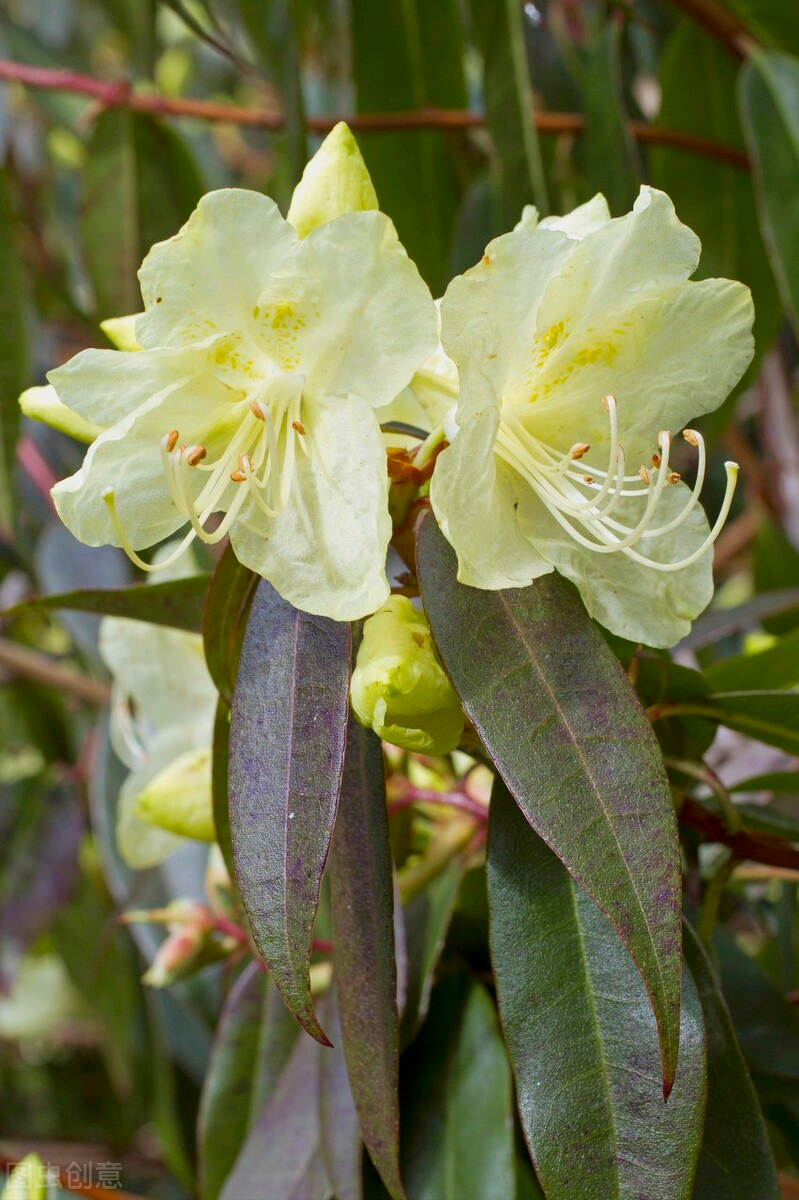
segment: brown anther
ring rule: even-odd
[[[571,456],[572,460],[578,460],[584,456],[590,449],[590,445],[586,443],[582,443],[574,446],[571,451]]]
[[[674,484],[678,483],[681,479],[680,473],[672,471],[667,476],[667,480],[670,484]]]
[[[658,434],[658,444],[662,449],[664,446],[664,442],[668,442],[671,436],[669,430],[661,430]]]
[[[250,401],[249,407],[254,416],[260,420],[264,421],[264,415],[260,405],[255,401]]]
[[[587,474],[582,477],[584,482],[587,484],[593,484],[595,481],[593,476]]]
[[[643,482],[648,485],[650,484],[651,480],[650,472],[646,466],[642,464],[639,468],[639,474]]]
[[[615,403],[615,399],[616,398],[609,394],[602,397],[602,403],[606,410],[606,411],[610,411],[610,405],[611,401]]]
[[[694,431],[690,429],[685,429],[682,434],[683,438],[690,444],[696,447],[699,445],[697,436]]]
[[[230,479],[236,483],[241,483],[246,481],[246,475],[242,471],[236,470],[230,473]]]
[[[189,466],[195,466],[207,457],[207,449],[203,446],[195,446],[187,456],[187,462]]]
[[[490,265],[491,259],[487,254],[484,254],[481,261],[484,266]]]
[[[304,435],[306,431],[303,425],[299,420],[292,421],[292,428],[297,432],[302,435]]]
[[[652,454],[651,459],[652,463],[655,468],[659,468],[661,465],[661,456],[656,452]]]
[[[178,430],[173,429],[168,434],[166,440],[166,450],[170,453],[173,451],[178,440],[179,434]]]

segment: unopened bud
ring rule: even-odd
[[[394,596],[366,622],[351,683],[351,705],[360,723],[371,728],[384,740],[409,750],[435,755],[447,753],[457,746],[463,729],[461,706],[438,658],[426,618],[404,597]]]
[[[186,752],[157,774],[137,797],[135,804],[135,814],[141,820],[177,835],[211,843],[215,838],[212,803],[211,752],[207,749]]]
[[[287,217],[300,236],[304,237],[314,229],[345,213],[378,209],[379,205],[372,181],[352,133],[344,122],[339,122],[327,136],[305,168],[302,178],[294,191]]]

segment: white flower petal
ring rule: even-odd
[[[264,517],[253,502],[248,502],[230,531],[233,548],[240,562],[269,579],[281,595],[300,609],[340,620],[353,620],[370,614],[384,602],[389,592],[385,571],[386,550],[392,529],[387,506],[387,467],[380,431],[371,408],[353,397],[326,405],[314,405],[307,423],[310,457],[298,453],[292,490],[285,510],[275,518]]]
[[[103,431],[103,427],[87,421],[62,403],[53,385],[28,387],[19,397],[20,409],[24,415],[34,420],[40,421],[83,442],[90,443]]]
[[[611,220],[611,214],[605,197],[599,193],[590,200],[564,216],[550,216],[540,220],[540,228],[549,229],[566,233],[569,237],[579,240],[600,228]]]
[[[205,194],[185,225],[174,237],[152,247],[138,273],[146,312],[137,319],[136,336],[144,347],[183,346],[216,334],[245,329],[252,323],[252,310],[267,279],[278,270],[299,239],[295,229],[282,217],[274,201],[261,194],[243,189],[222,189]]]
[[[380,209],[373,184],[355,139],[346,122],[338,122],[305,167],[302,178],[294,190],[287,218],[302,238],[321,225],[347,212]]]
[[[258,301],[260,345],[285,368],[300,370],[306,376],[308,392],[316,398],[355,395],[375,408],[388,403],[410,380],[415,370],[435,351],[437,343],[437,315],[428,289],[398,239],[392,222],[381,212],[348,213],[317,228],[301,241],[279,273],[264,280]]]

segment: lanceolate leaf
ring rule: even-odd
[[[753,163],[763,226],[774,272],[786,310],[799,331],[799,207],[796,200],[796,180],[799,169],[799,59],[785,53],[758,51],[749,58],[740,75],[739,98],[744,129]]]
[[[37,597],[8,611],[8,616],[23,611],[27,608],[66,609],[132,619],[197,633],[201,629],[203,609],[209,584],[209,576],[201,575],[162,583],[139,584],[117,589],[90,589]]]
[[[434,972],[445,941],[447,932],[457,899],[465,863],[461,857],[455,857],[434,880],[409,902],[404,911],[404,922],[407,952],[407,985],[401,1025],[401,1042],[405,1046],[413,1039],[427,1011]]]
[[[697,996],[689,976],[685,977],[676,1082],[668,1104],[663,1103],[656,1027],[645,988],[611,925],[526,822],[501,780],[497,780],[492,798],[488,858],[491,950],[502,1022],[516,1078],[520,1119],[548,1200],[688,1200],[702,1134],[705,1093],[702,1016]]]
[[[344,1051],[363,1140],[392,1198],[399,1200],[404,1194],[399,1174],[398,1027],[392,874],[381,744],[377,737],[350,718],[340,804],[331,853],[331,887],[333,922],[334,964]]]
[[[203,630],[205,653],[209,672],[218,690],[229,703],[234,689],[239,657],[249,611],[259,578],[240,563],[228,544],[209,583],[203,616]]]
[[[708,1097],[703,1139],[693,1200],[754,1200],[778,1200],[779,1190],[770,1146],[755,1092],[740,1050],[728,1011],[705,953],[692,929],[686,925],[684,936],[686,961],[696,984],[702,1004],[707,1040]]]
[[[630,683],[568,584],[554,573],[525,588],[492,593],[457,584],[455,556],[431,517],[426,517],[418,536],[418,572],[425,607],[442,660],[485,746],[530,824],[611,920],[643,976],[653,1004],[660,1034],[666,1089],[674,1077],[678,1045],[681,960],[679,855],[671,796],[657,743]]]
[[[342,1046],[340,1028],[335,1000],[330,992],[320,1000],[319,1007],[325,1026],[330,1032],[334,1045],[321,1051],[319,1057],[319,1090],[321,1151],[336,1200],[362,1200],[362,1143]]]
[[[514,1143],[511,1071],[500,1035],[494,1004],[483,987],[465,973],[446,975],[435,988],[429,1016],[412,1049],[403,1060],[403,1171],[409,1200],[506,1200],[514,1194]]]
[[[228,996],[217,1031],[203,1088],[198,1123],[198,1146],[202,1200],[216,1200],[248,1134],[274,1090],[300,1031],[260,966],[253,962],[236,981]]]
[[[799,754],[799,692],[784,690],[761,690],[721,693],[656,705],[655,714],[658,719],[669,716],[698,717],[729,728],[792,754]]]
[[[27,359],[24,314],[25,304],[24,283],[22,265],[14,245],[9,173],[4,169],[0,169],[0,259],[3,263],[3,285],[0,289],[0,531],[9,536],[14,512],[14,494],[13,479],[16,445],[20,422],[18,397],[26,382]]]
[[[310,995],[309,972],[313,925],[338,799],[345,745],[350,661],[350,626],[295,610],[265,581],[259,582],[242,648],[232,711],[229,757],[229,814],[237,881],[256,945],[291,1011],[310,1034],[326,1044],[327,1040],[315,1016]]]

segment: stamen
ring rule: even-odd
[[[159,570],[169,566],[177,560],[188,546],[194,539],[194,532],[190,531],[167,558],[156,564],[151,564],[142,559],[133,548],[125,533],[116,509],[114,490],[108,487],[101,495],[109,510],[109,515],[115,532],[121,547],[129,559],[140,569],[148,573]]]
[[[303,425],[299,420],[292,421],[292,428],[300,434],[305,435],[306,431]]]
[[[251,400],[249,406],[250,410],[257,419],[264,421],[264,412],[260,403],[254,400]]]
[[[234,470],[236,471],[231,472],[230,477],[231,481],[238,483],[245,482],[246,477],[245,473],[239,470]]]
[[[179,431],[173,428],[166,436],[165,443],[166,452],[171,453],[177,443],[179,436]]]
[[[573,460],[580,460],[590,449],[590,444],[586,443],[578,443],[573,446],[570,451],[570,458]]]
[[[667,474],[667,479],[668,483],[673,484],[680,483],[681,477],[680,473],[674,471]]]
[[[186,460],[189,466],[195,466],[207,457],[207,449],[203,446],[195,446],[189,453]]]

